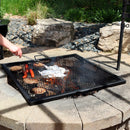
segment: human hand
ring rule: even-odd
[[[0,45],[2,45],[4,47],[8,48],[11,52],[17,56],[21,57],[22,56],[22,52],[21,48],[13,44],[7,39],[0,34]]]
[[[22,51],[21,48],[14,45],[10,46],[9,50],[15,55],[20,57],[20,59],[22,55]]]

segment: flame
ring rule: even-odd
[[[67,73],[67,75],[63,78],[59,79],[61,78],[51,77],[53,78],[44,78],[44,83],[51,86],[53,89],[54,85],[61,86],[62,86],[61,93],[64,93],[65,92],[66,84],[66,80],[67,82],[67,86],[75,90],[75,89],[79,89],[79,87],[78,87],[71,81],[71,77],[69,77],[69,76],[71,72],[70,69]]]

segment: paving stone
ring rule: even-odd
[[[76,106],[78,110],[82,120],[83,124],[83,129],[86,130],[98,130],[108,128],[117,124],[121,123],[121,116],[122,116],[120,111],[112,107],[106,103],[93,96],[82,96],[80,97],[79,97],[75,99],[74,98],[76,105]]]
[[[22,95],[14,88],[8,84],[6,83],[0,83],[0,93],[4,94],[9,97],[13,97],[22,98]]]
[[[27,105],[27,104],[23,98],[19,99],[18,97],[18,100],[16,96],[15,98],[7,98],[7,100],[1,101],[0,104],[0,125],[4,126],[13,130],[25,130],[25,123],[26,119],[29,115],[31,111],[34,108]]]
[[[42,49],[44,50],[41,49],[39,52],[36,48],[36,52],[25,54],[24,53],[22,58],[20,58],[16,56],[12,56],[8,58],[4,58],[3,60],[0,60],[0,64],[8,63],[17,62],[21,61],[34,60],[34,56],[37,55],[44,54],[40,56],[42,57],[37,57],[38,59],[43,58],[46,56],[50,56],[50,57],[54,56],[65,55],[74,54],[78,54],[86,58],[87,57],[97,56],[97,55],[96,53],[88,52],[83,53],[75,50],[71,51],[70,51],[66,49],[60,48],[57,48],[53,49],[46,50]]]
[[[110,88],[108,88],[104,90],[100,91],[94,95],[97,97],[109,104],[115,108],[121,111],[123,114],[122,120],[124,121],[128,119],[129,117],[130,119],[130,77],[126,77],[128,78],[124,78],[127,80],[127,84],[120,85]]]
[[[61,130],[81,130],[82,128],[82,126],[80,118],[73,102],[73,99],[69,98],[64,98],[66,99],[62,99],[54,101],[53,101],[39,105],[35,106],[35,107],[26,121],[26,126],[27,130]]]
[[[17,98],[20,97],[22,97],[20,93],[6,82],[9,82],[7,80],[7,76],[5,72],[1,69],[0,70],[0,92],[1,96],[0,94],[1,98],[2,96],[11,97],[17,96]],[[3,98],[2,98],[3,100],[5,99]]]
[[[6,83],[7,82],[7,78],[5,73],[4,72],[1,68],[0,66],[0,83]]]

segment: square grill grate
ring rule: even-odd
[[[113,74],[110,72],[83,58],[76,54],[71,54],[73,55],[67,55],[55,57],[40,59],[38,62],[46,65],[47,66],[51,66],[56,65],[64,68],[68,71],[65,77],[62,78],[58,77],[53,77],[49,78],[41,76],[38,71],[45,70],[45,67],[36,67],[33,65],[37,62],[36,61],[17,62],[13,63],[5,64],[1,65],[7,74],[9,84],[19,90],[19,91],[23,96],[29,105],[32,105],[41,103],[57,99],[64,97],[73,95],[81,93],[82,94],[91,92],[95,91],[108,87],[110,87],[125,83],[125,80],[118,76]],[[25,64],[28,64],[29,68],[31,68],[34,72],[35,77],[31,78],[31,75],[27,74],[29,79],[37,79],[38,81],[37,83],[31,84],[25,83],[22,77],[23,77],[23,70],[19,71],[11,72],[10,67],[18,65],[18,66],[22,66],[24,68]],[[35,88],[39,88],[45,90],[43,94],[37,94],[31,91]]]

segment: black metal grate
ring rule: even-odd
[[[39,80],[38,84],[29,85],[29,84],[24,83],[22,78],[23,74],[22,72],[14,72],[10,71],[9,67],[16,65],[24,65],[28,63],[31,68],[32,66],[35,61],[21,62],[17,62],[8,64],[4,64],[2,65],[4,69],[8,75],[8,80],[11,85],[19,90],[26,100],[30,105],[36,104],[52,100],[79,93],[86,93],[105,88],[125,83],[125,80],[101,68],[94,64],[75,54],[71,55],[68,55],[56,57],[46,58],[39,61],[41,63],[43,63],[49,66],[52,65],[57,65],[65,68],[69,70],[69,74],[64,78],[56,78],[46,83],[46,79],[45,79],[38,74],[38,70],[42,70],[45,68],[39,68],[33,67],[33,70],[35,74],[35,78]],[[42,94],[32,94],[30,90],[35,87],[39,87],[39,86],[44,88],[46,89],[46,93]],[[48,85],[46,87],[45,83],[46,84]]]

